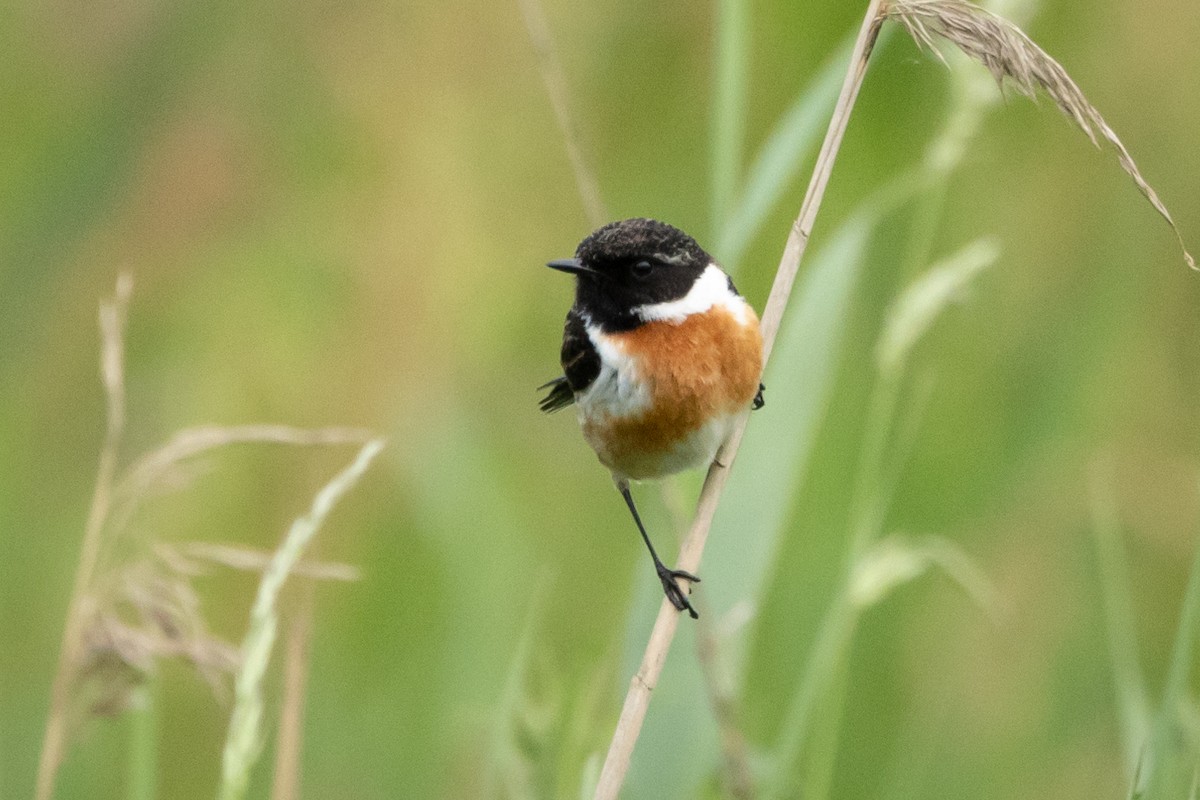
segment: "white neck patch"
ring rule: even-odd
[[[745,302],[741,297],[730,290],[728,276],[714,263],[710,263],[685,296],[681,299],[662,303],[643,305],[633,309],[634,313],[644,322],[661,321],[680,323],[690,315],[707,311],[715,306],[722,306],[729,310],[740,323],[745,324],[747,307]]]

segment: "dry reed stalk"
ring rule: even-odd
[[[285,647],[284,674],[278,738],[276,746],[274,775],[272,783],[271,800],[296,800],[300,795],[300,767],[302,750],[305,696],[307,682],[313,611],[313,588],[310,584],[305,590],[288,626]]]
[[[1060,64],[1037,45],[1016,25],[985,9],[963,0],[891,0],[885,11],[886,17],[897,19],[904,25],[917,44],[943,59],[934,44],[934,34],[957,46],[961,51],[987,68],[1000,86],[1011,85],[1023,96],[1036,100],[1039,90],[1045,92],[1065,115],[1071,118],[1097,148],[1104,140],[1115,150],[1121,167],[1133,180],[1143,195],[1169,224],[1177,239],[1186,263],[1195,271],[1197,267],[1171,214],[1145,179],[1124,144]]]
[[[765,363],[769,356],[842,140],[884,17],[885,0],[871,0],[854,46],[848,70],[798,216],[791,229],[762,318]],[[664,598],[639,668],[633,677],[601,773],[594,797],[598,800],[616,800],[627,773],[630,759],[644,720],[651,694],[657,682],[680,619],[678,611]],[[678,568],[689,571],[697,570],[718,503],[743,436],[747,418],[744,414],[708,471],[698,502],[696,513],[680,552]]]
[[[722,652],[723,643],[735,633],[754,615],[748,604],[740,603],[714,622],[701,597],[695,601],[702,614],[697,621],[696,654],[711,710],[717,727],[719,744],[723,766],[722,781],[728,795],[735,800],[749,800],[755,796],[753,773],[750,761],[750,750],[744,733],[740,727],[735,693]],[[671,526],[680,541],[685,537],[692,520],[692,512],[686,501],[679,481],[671,480],[662,483],[662,498],[671,520]]]
[[[600,194],[598,183],[583,154],[570,111],[566,79],[540,0],[519,0],[526,29],[538,60],[539,70],[564,141],[582,204],[591,227],[596,228],[608,221],[609,216]]]
[[[89,618],[88,588],[92,582],[102,545],[102,534],[112,501],[118,452],[125,423],[124,357],[123,334],[133,283],[131,275],[122,272],[118,277],[113,297],[100,305],[99,324],[102,339],[100,367],[107,408],[106,429],[98,465],[96,482],[85,528],[52,686],[50,704],[39,762],[35,794],[36,800],[49,800],[53,795],[55,780],[65,752],[71,689],[83,648],[85,621]]]

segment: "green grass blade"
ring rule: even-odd
[[[930,268],[907,286],[893,304],[876,348],[877,359],[880,370],[887,378],[897,379],[903,369],[913,348],[951,302],[960,299],[980,272],[994,264],[999,255],[999,247],[993,238],[985,237],[976,240]]]
[[[871,197],[833,233],[827,244],[816,253],[800,281],[764,378],[767,406],[750,421],[733,475],[716,515],[705,561],[705,574],[713,577],[705,583],[706,603],[723,614],[739,601],[762,597],[791,509],[791,500],[799,489],[833,387],[857,282],[866,261],[867,246],[879,221],[918,190],[919,183],[904,177]]]
[[[493,715],[490,757],[483,766],[482,797],[495,797],[513,795],[532,794],[527,773],[531,771],[528,766],[517,739],[525,685],[532,670],[533,647],[544,615],[545,601],[552,581],[545,575],[538,583],[526,612],[522,629],[510,660],[503,688]],[[518,791],[513,790],[518,786],[522,788]]]
[[[734,270],[749,245],[760,230],[768,215],[800,172],[801,167],[819,144],[827,126],[830,111],[835,103],[845,72],[845,66],[852,47],[852,36],[842,44],[812,80],[797,96],[764,142],[748,171],[745,183],[734,205],[723,219],[716,238],[716,254],[730,271]]]
[[[1096,543],[1103,612],[1121,723],[1121,735],[1129,776],[1133,776],[1150,730],[1150,712],[1145,680],[1139,661],[1139,652],[1127,559],[1120,538],[1120,527],[1113,501],[1111,477],[1097,470],[1093,472],[1090,496],[1092,524]]]
[[[1200,764],[1200,752],[1186,734],[1185,716],[1190,707],[1189,680],[1196,654],[1196,644],[1200,637],[1200,546],[1196,546],[1174,643],[1161,707],[1156,717],[1142,766],[1142,772],[1146,777],[1145,791],[1139,792],[1135,789],[1134,796],[1143,800],[1173,800],[1191,796]]]
[[[579,800],[591,800],[594,796],[599,779],[602,763],[602,759],[600,753],[594,753],[587,760],[584,765],[580,782]]]
[[[862,611],[880,603],[901,586],[918,579],[936,567],[963,591],[979,608],[993,617],[997,616],[1002,605],[1000,593],[973,559],[954,542],[940,537],[930,536],[915,539],[898,534],[892,534],[875,543],[852,565],[848,588],[852,603]]]
[[[157,676],[151,675],[146,684],[136,692],[133,706],[129,712],[130,737],[129,746],[129,769],[127,794],[128,800],[153,800],[157,795],[158,754],[157,743],[158,724]]]
[[[278,622],[277,600],[284,583],[330,512],[345,493],[353,487],[383,447],[383,440],[375,439],[364,445],[355,460],[317,493],[308,514],[296,519],[263,574],[251,613],[250,624],[241,649],[242,661],[235,679],[234,703],[223,752],[221,783],[218,792],[219,800],[238,800],[245,796],[252,769],[260,753],[262,741],[263,684],[277,632]]]
[[[764,800],[781,800],[795,796],[796,768],[815,729],[813,721],[820,699],[827,696],[839,669],[843,669],[858,620],[858,611],[847,591],[839,591],[822,622],[811,652],[805,664],[803,676],[789,704],[780,730],[779,743],[773,760],[771,775],[761,795]]]
[[[711,192],[713,230],[720,230],[726,221],[739,180],[744,147],[747,74],[749,42],[749,10],[747,0],[717,0],[715,79],[712,117]]]
[[[1171,661],[1164,693],[1164,707],[1170,709],[1178,708],[1188,701],[1189,695],[1188,681],[1196,654],[1196,644],[1200,636],[1200,546],[1196,546],[1179,625],[1172,650]]]
[[[764,798],[790,797],[798,768],[819,723],[819,700],[828,693],[839,669],[844,668],[862,607],[861,598],[855,598],[855,577],[870,546],[880,534],[889,498],[885,477],[885,455],[893,423],[901,376],[911,347],[954,294],[994,259],[994,247],[976,247],[923,275],[902,298],[882,340],[881,379],[872,394],[849,519],[851,527],[845,584],[840,588],[824,618],[801,681],[791,699],[781,727],[771,778]],[[942,565],[970,589],[987,584],[961,568],[963,559],[942,551],[930,552],[911,562],[922,565],[913,576],[924,570],[926,562]],[[901,178],[882,195],[894,200],[908,198],[910,189],[927,189],[942,176],[926,170],[918,176]],[[823,767],[819,759],[816,763],[818,774]],[[989,593],[980,589],[981,598]]]
[[[819,700],[812,738],[811,756],[807,761],[802,783],[802,796],[806,800],[823,800],[831,795],[838,752],[838,741],[846,709],[850,669],[846,660],[842,660],[835,669],[828,689]]]
[[[765,590],[784,533],[796,488],[800,483],[836,378],[842,342],[870,239],[879,221],[921,187],[915,180],[900,180],[870,198],[834,232],[826,245],[816,252],[794,295],[766,375],[767,406],[751,419],[735,468],[715,518],[702,569],[702,614],[719,626],[733,606],[758,602]],[[625,789],[629,796],[688,797],[719,757],[709,707],[696,699],[705,697],[703,678],[691,655],[668,664],[673,677],[655,687],[655,711],[645,722]],[[721,657],[735,684],[739,683],[746,642],[737,635],[722,638]],[[632,662],[645,642],[645,614],[633,613],[626,645],[626,663]],[[692,649],[690,626],[685,626],[674,654]],[[657,588],[649,587],[647,601],[655,606],[661,601]],[[675,794],[661,794],[663,785],[679,787]],[[641,764],[654,763],[652,773]]]
[[[802,480],[833,386],[853,297],[877,217],[867,212],[848,220],[814,259],[785,318],[773,357],[764,376],[766,407],[757,412],[747,428],[738,463],[716,515],[706,555],[705,592],[708,604],[722,614],[741,599],[761,597],[791,509],[791,500]],[[738,535],[743,530],[754,535]]]

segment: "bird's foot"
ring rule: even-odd
[[[765,386],[760,382],[758,390],[752,402],[751,409],[754,410],[760,410],[765,404],[764,394]]]
[[[693,619],[698,619],[698,614],[690,602],[685,591],[680,586],[677,580],[682,579],[692,583],[699,583],[701,579],[688,571],[667,569],[661,562],[656,564],[656,569],[665,594],[667,598],[677,610],[682,611],[686,610]]]

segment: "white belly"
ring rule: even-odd
[[[650,404],[650,395],[633,359],[601,340],[597,342],[601,355],[601,372],[589,387],[576,398],[577,415],[584,435],[602,463],[613,471],[615,477],[642,480],[661,478],[684,470],[708,466],[731,430],[735,414],[718,414],[664,450],[641,452],[615,430],[612,423],[620,421],[635,421],[643,417]]]

